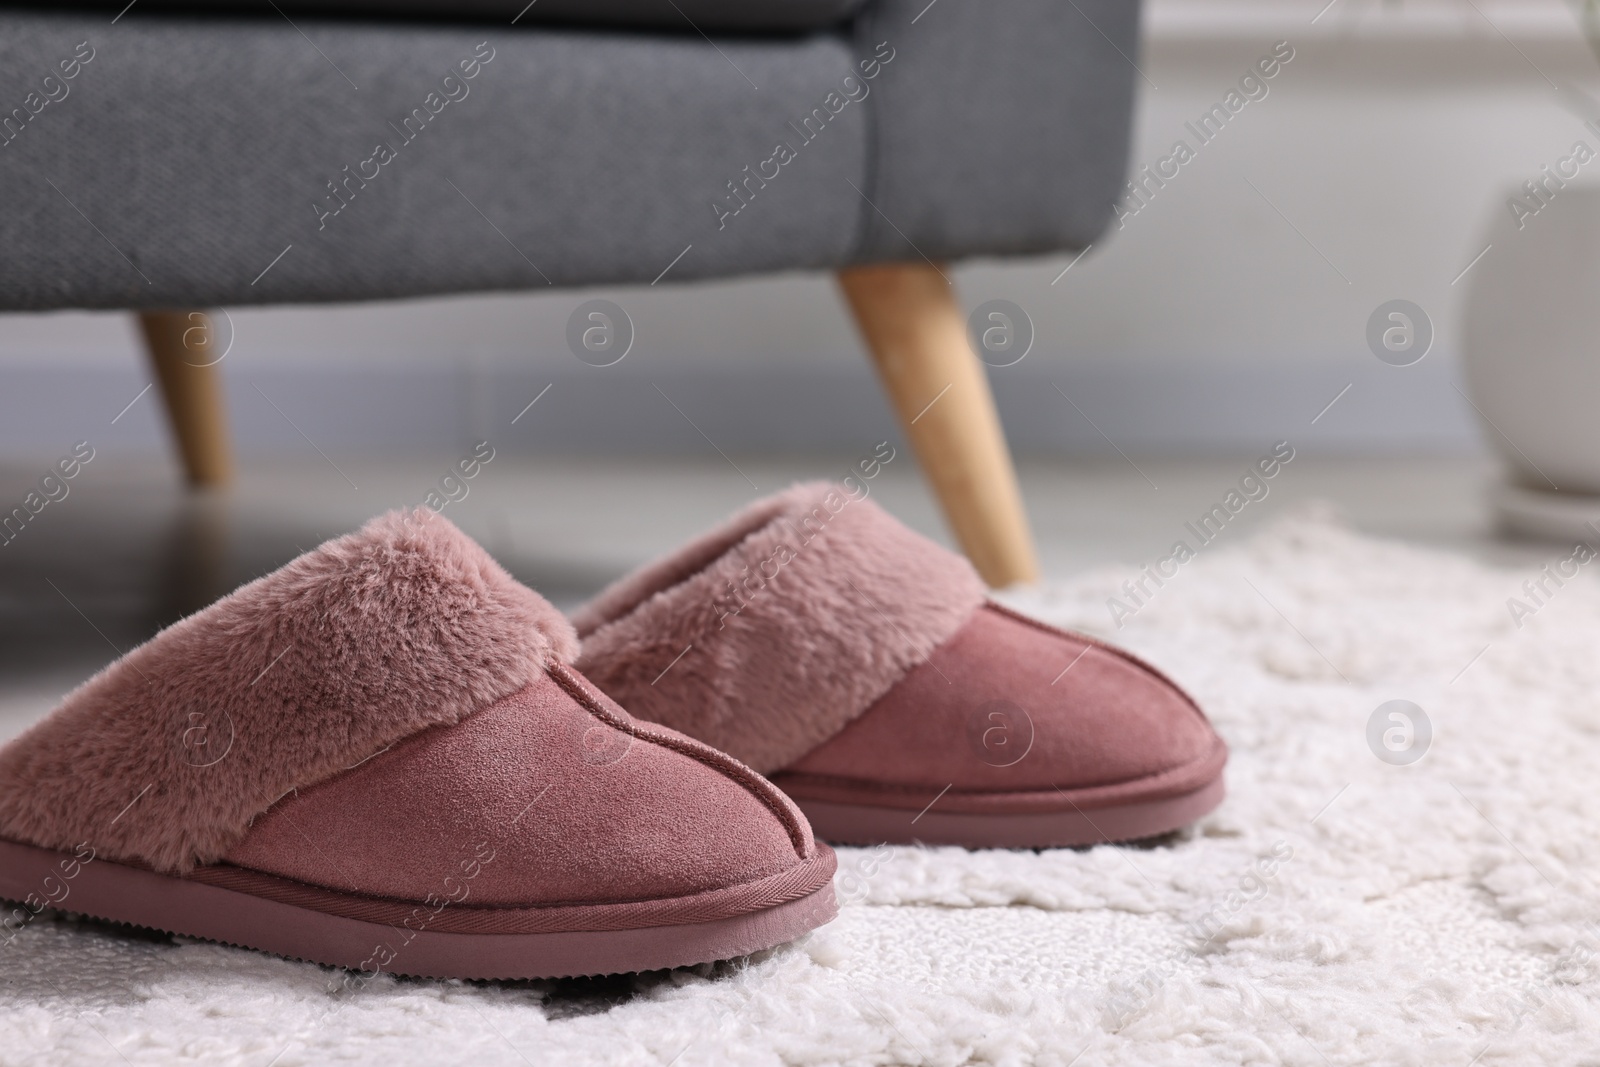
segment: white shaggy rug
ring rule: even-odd
[[[1364,539],[1316,517],[1299,516],[1238,549],[1212,549],[1187,564],[1116,637],[1166,668],[1195,693],[1233,747],[1227,803],[1195,829],[1151,846],[1037,853],[910,849],[842,850],[842,917],[804,942],[737,964],[603,981],[544,983],[379,982],[345,1001],[333,999],[334,972],[210,944],[132,935],[59,916],[34,924],[0,955],[5,994],[0,1063],[468,1064],[1244,1064],[1600,1064],[1600,669],[1600,587],[1583,572],[1516,625],[1506,604],[1536,572],[1495,571],[1453,556]],[[1116,569],[1018,598],[1018,606],[1065,625],[1108,632],[1106,601],[1132,573]],[[1417,763],[1391,766],[1368,746],[1368,719],[1380,703],[1413,700],[1432,720],[1432,746]]]

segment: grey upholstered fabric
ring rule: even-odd
[[[1052,251],[1091,243],[1110,220],[1126,167],[1133,96],[1139,3],[1135,0],[941,0],[875,0],[864,11],[855,30],[859,53],[868,54],[879,41],[889,40],[898,53],[873,96],[872,198],[875,205],[856,255],[863,259],[935,258]]]
[[[711,201],[781,139],[798,140],[786,123],[809,112],[852,69],[848,44],[832,36],[772,43],[537,31],[301,23],[305,36],[278,20],[98,19],[0,13],[0,118],[35,92],[61,92],[0,148],[0,308],[125,307],[362,299],[442,292],[653,280],[672,264],[669,280],[838,264],[848,258],[864,205],[848,185],[865,171],[865,128],[859,106],[842,113],[720,230]],[[94,53],[70,81],[43,80],[85,40]],[[413,111],[462,89],[407,142],[400,129]],[[444,80],[459,63],[493,50],[471,79]],[[355,194],[337,215],[329,185],[336,178]],[[395,149],[390,163],[366,164],[380,141]],[[377,174],[362,187],[343,170]]]
[[[0,309],[179,306],[381,298],[445,292],[699,278],[880,260],[1042,252],[1083,246],[1108,223],[1126,159],[1133,68],[1137,7],[1133,0],[875,0],[841,33],[767,38],[601,32],[526,26],[126,15],[122,18],[0,10]]]
[[[437,17],[511,24],[556,23],[618,28],[648,28],[682,32],[793,32],[823,29],[845,21],[864,0],[530,0],[272,0],[144,0],[139,7],[141,13],[177,11],[275,16],[274,6],[291,15],[409,18]],[[55,7],[93,8],[114,14],[126,6],[126,0],[73,0]]]

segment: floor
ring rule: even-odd
[[[420,502],[440,485],[455,457],[250,463],[228,494],[188,495],[163,456],[139,462],[99,456],[11,542],[0,545],[0,738],[13,736],[101,665],[176,619],[388,507]],[[571,607],[632,566],[670,547],[753,498],[802,478],[843,477],[856,457],[543,460],[504,456],[491,460],[444,511],[519,577],[563,607]],[[1021,475],[1047,578],[1064,578],[1100,564],[1136,567],[1157,558],[1247,472],[1255,456],[1233,459],[1024,462]],[[1542,559],[1549,547],[1498,541],[1483,499],[1494,465],[1474,459],[1318,460],[1301,457],[1281,468],[1262,499],[1247,506],[1222,536],[1232,542],[1288,510],[1326,501],[1360,531],[1462,549],[1493,560]],[[921,531],[949,540],[910,455],[900,454],[870,484],[876,499]],[[32,467],[12,461],[0,470],[0,502],[21,501],[38,477]]]
[[[1507,618],[1507,595],[1571,548],[1496,540],[1482,500],[1494,469],[1475,461],[1319,462],[1297,457],[1118,638],[1193,692],[1231,747],[1227,802],[1191,829],[1138,847],[1052,850],[840,849],[841,918],[802,943],[715,967],[567,982],[464,983],[385,979],[347,999],[334,972],[257,953],[52,914],[6,949],[6,1063],[161,1063],[586,1065],[1043,1063],[1057,1066],[1276,1063],[1299,1067],[1385,1063],[1494,1066],[1592,1062],[1600,1008],[1595,886],[1600,884],[1591,748],[1600,731],[1600,580],[1588,572],[1528,619]],[[390,504],[420,500],[448,461],[251,466],[229,497],[186,499],[160,464],[116,466],[105,456],[0,552],[0,732],[17,731],[102,662],[166,621]],[[797,478],[839,472],[851,459],[779,462],[736,456],[707,463],[519,462],[497,457],[447,510],[515,571],[565,605],[754,495]],[[1227,461],[1026,464],[1022,475],[1052,585],[1016,594],[1017,606],[1062,626],[1107,630],[1106,598],[1236,484],[1251,456]],[[1379,751],[1372,724],[1398,698],[1428,712],[1425,759],[1399,766]],[[919,527],[940,530],[912,464],[897,458],[873,485],[876,498]],[[1357,531],[1411,542],[1373,541],[1305,512],[1325,500]],[[26,467],[0,487],[21,500]]]

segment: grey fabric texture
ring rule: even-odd
[[[670,266],[668,280],[836,265],[847,258],[863,206],[847,184],[865,170],[865,125],[860,114],[844,113],[721,229],[710,202],[747,166],[768,158],[791,116],[804,114],[852,69],[847,42],[829,36],[779,43],[540,31],[301,24],[305,37],[283,22],[96,19],[6,14],[0,25],[0,117],[45,88],[43,78],[86,39],[94,51],[59,101],[48,103],[1,147],[0,306],[11,308],[174,306],[363,299],[445,292],[652,281]],[[406,117],[445,97],[449,73],[483,47],[494,51],[473,78],[452,77],[457,95],[405,142]],[[337,214],[319,217],[338,203],[327,184],[336,179],[353,195]],[[378,143],[392,146],[396,158],[368,166]]]
[[[153,307],[376,299],[451,292],[693,279],[884,260],[1042,252],[1083,246],[1109,221],[1127,150],[1132,68],[1138,5],[1122,0],[877,0],[843,33],[764,38],[580,31],[566,28],[146,15],[135,9],[120,19],[0,9],[0,309]]]
[[[500,23],[559,23],[618,28],[647,28],[683,32],[794,32],[824,29],[846,20],[864,0],[539,0],[531,3],[527,0],[273,0],[279,10],[296,15],[351,15],[365,17],[479,19]],[[277,16],[274,5],[266,0],[147,0],[139,5],[141,13],[178,10],[222,14]],[[114,14],[126,6],[126,0],[77,0],[54,7],[98,9]],[[28,5],[0,4],[2,8]]]
[[[1125,178],[1137,57],[1139,0],[937,0],[873,0],[854,27],[859,55],[870,55],[879,42],[888,41],[897,54],[875,87],[871,186],[873,204],[855,257],[865,261],[1036,253],[1086,246],[1106,227]]]

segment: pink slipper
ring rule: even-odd
[[[1091,638],[1058,630],[993,604],[968,562],[904,527],[861,493],[822,483],[802,485],[757,503],[683,549],[620,580],[574,616],[584,646],[578,664],[595,683],[637,715],[695,736],[768,775],[804,810],[818,836],[838,843],[911,842],[1012,847],[1077,845],[1150,837],[1180,828],[1222,801],[1226,747],[1191,699],[1147,664]]]
[[[373,973],[472,978],[554,977],[670,967],[741,955],[792,939],[832,917],[834,857],[781,792],[732,758],[665,728],[636,722],[568,665],[577,648],[571,625],[545,600],[515,581],[448,521],[422,510],[391,513],[322,546],[157,635],[80,686],[51,715],[0,751],[0,897],[21,902],[0,924],[5,940],[45,906]]]

